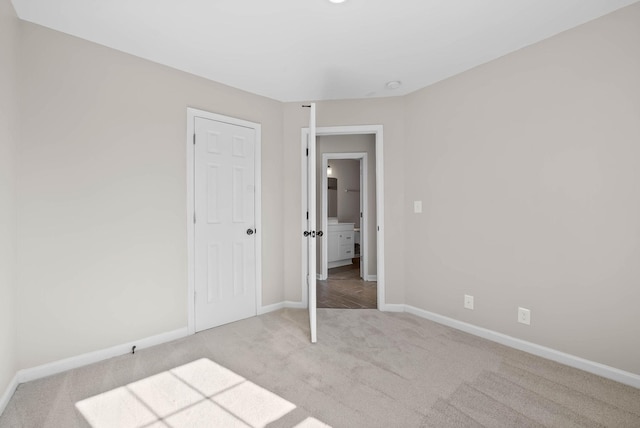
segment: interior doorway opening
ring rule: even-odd
[[[317,262],[319,280],[326,280],[330,269],[351,265],[358,265],[359,271],[358,277],[367,280],[373,280],[370,276],[375,276],[375,263],[369,263],[369,252],[375,253],[375,248],[370,248],[370,225],[375,225],[375,180],[370,181],[369,156],[367,152],[349,152],[337,153],[324,151],[327,140],[318,138],[317,157],[322,161],[317,171],[317,219],[319,219],[319,229],[325,232],[323,238],[318,240]],[[371,201],[371,189],[374,194]]]
[[[321,145],[323,139],[333,139],[338,148],[333,147],[324,149],[325,153],[345,155],[351,154],[357,159],[364,158],[361,153],[367,153],[367,167],[368,199],[366,204],[361,202],[362,214],[369,213],[366,219],[368,223],[366,235],[370,243],[362,242],[362,222],[360,229],[360,266],[363,271],[353,269],[354,262],[350,264],[351,268],[339,266],[335,273],[346,280],[345,276],[354,276],[359,280],[368,280],[375,289],[374,299],[375,305],[370,306],[385,311],[384,276],[384,230],[383,153],[383,144],[382,125],[366,125],[362,126],[325,127],[317,128],[317,141]],[[318,259],[318,272],[309,272],[307,266],[303,266],[302,279],[303,301],[308,301],[308,291],[306,285],[307,275],[312,274],[321,280],[330,276],[327,255]],[[315,175],[319,184],[315,187],[319,196],[324,187],[328,192],[328,181],[323,183],[322,176],[327,174],[330,158],[327,156],[327,164],[323,164],[323,159],[316,149]],[[327,239],[329,218],[317,210],[319,220],[327,220],[318,222],[317,228],[323,232],[323,237],[318,244],[318,252],[322,254],[329,251]],[[304,148],[307,143],[308,129],[303,129],[302,134],[303,151],[302,156],[303,201],[306,200],[306,185],[309,171]],[[350,139],[361,139],[362,146],[349,146],[346,142]],[[307,214],[305,204],[301,212],[304,225]],[[327,274],[324,274],[323,262],[327,262]],[[306,254],[306,241],[303,241],[302,250]],[[363,257],[365,244],[368,256]],[[352,229],[353,238],[355,241],[355,230]],[[327,206],[319,201],[318,206]]]
[[[324,236],[318,240],[317,261],[318,270],[317,295],[317,304],[319,308],[363,309],[377,309],[377,284],[375,280],[376,263],[370,263],[369,253],[374,253],[375,239],[369,239],[369,232],[375,236],[374,231],[368,229],[370,224],[375,225],[375,179],[369,180],[369,176],[375,178],[375,141],[373,135],[356,135],[352,136],[321,136],[317,138],[316,157],[321,163],[317,169],[317,218]],[[333,152],[337,149],[346,150],[356,149],[369,151],[349,152]],[[370,171],[369,157],[372,161]]]

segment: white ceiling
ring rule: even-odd
[[[247,91],[282,101],[299,101],[374,97],[403,95],[638,1],[634,0],[351,0],[336,6],[326,0],[12,0],[20,18]],[[397,90],[386,89],[385,83],[398,79],[404,84]]]

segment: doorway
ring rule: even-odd
[[[375,214],[375,220],[369,223],[368,234],[371,241],[375,242],[375,246],[368,245],[370,263],[375,263],[375,268],[369,272],[365,278],[376,282],[375,292],[375,307],[381,310],[385,310],[384,257],[384,225],[383,156],[383,130],[381,125],[366,125],[360,126],[326,127],[317,128],[317,135],[320,139],[333,136],[367,136],[369,149],[372,149],[376,156],[371,156],[370,164],[374,165],[369,177],[369,181],[373,181],[375,185],[369,193],[376,196],[370,198],[368,205],[371,212]],[[307,145],[308,129],[304,128],[302,132],[302,172],[303,192],[302,199],[306,201],[307,193],[307,180],[309,169],[305,149]],[[307,278],[309,274],[317,274],[308,271],[308,266],[303,261],[301,282],[302,288],[303,302],[308,301]],[[347,273],[335,271],[344,279],[355,274],[356,278],[360,280],[362,275],[358,269],[354,272]],[[317,228],[325,232],[320,245],[327,247],[326,239],[328,230],[326,223]],[[361,150],[344,147],[340,150],[333,150],[332,152],[356,153]],[[303,205],[301,214],[303,230],[307,219],[306,205]],[[303,239],[301,245],[304,260],[306,260],[307,248],[307,241]],[[326,171],[326,167],[317,161],[316,170]],[[319,273],[322,280],[322,269]],[[353,270],[343,267],[343,270]]]
[[[322,165],[317,170],[319,187],[318,192],[318,216],[321,230],[325,231],[324,238],[319,240],[318,259],[317,305],[321,308],[372,309],[377,308],[377,283],[370,278],[369,272],[376,272],[375,257],[370,261],[368,254],[375,253],[375,233],[368,225],[375,225],[375,143],[373,135],[351,135],[349,136],[320,136],[317,140],[317,158],[322,160]],[[353,152],[332,152],[337,149],[346,150],[356,149],[369,151]],[[374,239],[368,238],[370,232]]]
[[[322,160],[318,168],[317,215],[320,230],[326,231],[325,238],[318,241],[318,280],[326,280],[330,269],[352,264],[357,264],[360,270],[359,277],[366,280],[369,276],[369,271],[375,271],[375,263],[369,264],[369,252],[375,253],[375,245],[369,249],[369,234],[375,235],[369,226],[375,224],[375,169],[370,171],[369,156],[368,152],[326,152],[336,148],[336,143],[348,149],[352,147],[347,136],[332,141],[334,137],[319,137],[317,145],[317,158]],[[341,242],[332,234],[352,230],[353,234],[345,233]],[[363,141],[350,141],[356,145],[369,144],[366,140],[373,136],[364,136]],[[371,154],[375,159],[375,153],[371,149]],[[372,192],[374,199],[369,196]],[[369,176],[373,178],[370,183]]]

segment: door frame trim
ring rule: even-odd
[[[371,134],[375,135],[376,171],[376,213],[378,230],[377,235],[377,309],[383,311],[387,310],[385,300],[385,287],[384,230],[384,170],[383,125],[354,125],[350,126],[316,127],[316,136],[354,135]],[[302,186],[301,209],[300,213],[301,225],[300,235],[301,254],[306,254],[306,238],[302,238],[306,223],[306,182],[307,171],[305,150],[309,131],[308,127],[302,127],[301,132],[301,180]],[[305,259],[303,256],[301,267],[301,279],[302,299],[301,304],[306,307],[308,300],[308,294],[306,282],[307,270]]]
[[[188,279],[187,296],[188,334],[196,333],[195,326],[195,225],[194,221],[195,209],[195,153],[193,140],[195,131],[195,121],[197,117],[249,128],[255,130],[255,190],[254,199],[255,215],[256,263],[255,276],[256,292],[255,315],[261,312],[262,302],[262,261],[261,184],[261,124],[193,108],[187,107],[186,161],[186,182],[187,188],[186,211],[187,239],[187,263]]]

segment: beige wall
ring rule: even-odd
[[[22,23],[20,52],[22,138],[19,150],[19,244],[18,343],[20,368],[26,368],[187,326],[186,193],[186,110],[188,106],[262,123],[263,247],[263,304],[271,304],[283,301],[282,218],[282,103],[249,94],[29,23]]]
[[[640,3],[447,80],[406,97],[405,195],[408,202],[404,210],[405,233],[406,303],[424,309],[628,371],[640,374],[640,191]],[[516,323],[517,306],[531,309],[531,326]],[[475,311],[463,310],[463,293],[475,295]],[[423,200],[424,214],[412,214],[412,200]]]
[[[17,99],[15,91],[16,81],[15,55],[16,51],[18,20],[9,0],[0,0],[0,191],[0,398],[14,376],[16,367],[16,353],[14,313],[15,299],[15,205],[15,148],[17,140]]]
[[[322,153],[367,153],[368,210],[369,221],[367,229],[368,239],[367,249],[368,253],[367,268],[367,275],[377,275],[377,244],[376,195],[376,158],[375,135],[371,134],[363,135],[321,136],[317,137],[317,168],[319,172],[322,165]],[[336,174],[341,174],[340,162],[350,163],[351,176],[349,179],[346,166],[342,167],[343,178],[338,180],[338,217],[340,222],[354,222],[359,228],[360,193],[346,193],[345,188],[360,188],[360,181],[359,160],[339,160],[335,159],[330,161],[331,165],[335,167]],[[321,183],[318,184],[317,194],[321,195]],[[321,196],[318,199],[318,210],[320,210]],[[322,176],[318,173],[320,183]],[[318,217],[320,223],[320,211]]]
[[[385,226],[385,296],[387,304],[404,303],[404,263],[402,253],[404,245],[404,229],[402,225],[404,210],[404,133],[403,102],[402,98],[384,98],[376,99],[317,102],[317,127],[356,125],[384,125],[384,173],[385,199],[384,204]],[[301,129],[308,126],[309,110],[301,108],[301,103],[285,103],[284,108],[284,219],[286,226],[284,230],[284,248],[285,296],[287,301],[300,301],[302,290],[302,268],[301,176],[302,154]]]

